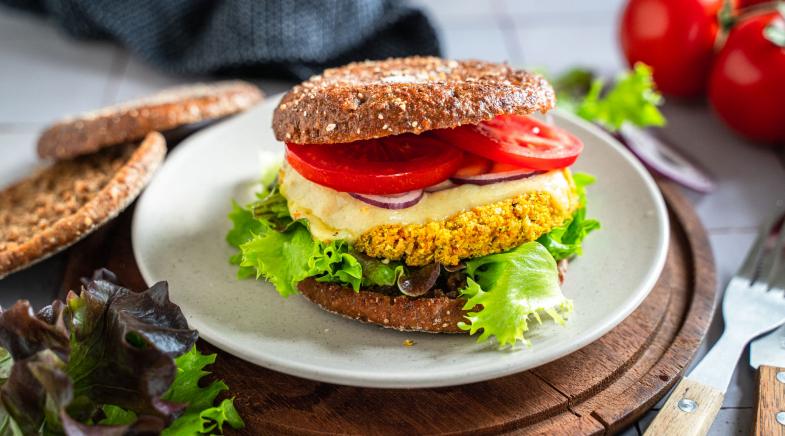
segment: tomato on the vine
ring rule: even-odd
[[[658,89],[665,94],[680,97],[694,97],[703,94],[711,65],[715,41],[720,26],[717,17],[724,0],[630,0],[623,12],[620,31],[622,49],[631,67],[637,62],[642,62],[652,67],[654,79]]]
[[[776,1],[774,0],[739,0],[739,6],[742,8],[753,6],[758,4],[773,3]]]
[[[770,12],[751,16],[738,23],[730,32],[714,64],[709,83],[709,99],[716,112],[730,127],[752,140],[771,143],[785,142],[785,16],[780,12]]]

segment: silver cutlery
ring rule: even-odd
[[[774,245],[771,238],[782,214],[781,210],[764,226],[741,268],[731,280],[725,291],[722,306],[725,329],[720,338],[695,368],[678,383],[665,404],[646,431],[645,435],[706,435],[723,402],[724,395],[739,358],[746,345],[754,338],[785,323],[785,260],[783,256],[783,245],[785,241],[785,221],[781,225]]]
[[[757,394],[755,404],[755,414],[753,434],[759,436],[785,433],[785,326],[780,328],[752,342],[750,346],[750,365],[757,370]]]

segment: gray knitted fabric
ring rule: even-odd
[[[421,11],[394,0],[104,0],[0,0],[2,4],[48,16],[75,38],[113,39],[144,60],[169,72],[189,74],[225,73],[249,75],[276,76],[288,75],[303,79],[329,66],[336,66],[353,60],[372,59],[419,54],[439,54],[438,42],[433,28]]]

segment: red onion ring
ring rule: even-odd
[[[415,190],[399,194],[387,195],[374,195],[354,193],[348,193],[353,197],[370,205],[386,209],[404,209],[415,205],[423,198],[423,190]]]
[[[707,173],[681,153],[654,135],[645,130],[626,123],[621,128],[617,134],[619,139],[651,170],[688,188],[701,193],[710,193],[715,187],[714,182]]]
[[[430,193],[437,192],[455,187],[457,185],[449,179],[448,179],[441,182],[431,186],[424,188],[424,191]]]
[[[458,184],[488,185],[500,182],[518,180],[530,177],[544,173],[546,171],[539,171],[528,169],[522,169],[495,173],[488,173],[475,176],[465,177],[452,177],[451,180]]]

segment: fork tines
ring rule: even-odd
[[[751,285],[764,286],[768,289],[785,289],[785,260],[783,260],[783,248],[785,248],[785,216],[783,216],[784,208],[780,207],[771,219],[764,224],[752,248],[748,254],[737,275],[749,280]]]

